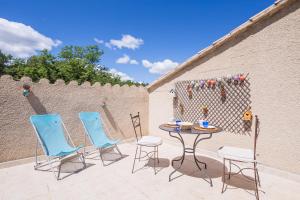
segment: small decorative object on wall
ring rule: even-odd
[[[173,97],[177,97],[177,93],[175,89],[171,89],[170,92],[172,95],[173,93]]]
[[[246,78],[247,77],[243,74],[240,74],[239,78],[240,82],[240,84],[243,84]]]
[[[217,83],[218,87],[221,87],[223,83],[222,82],[222,78],[218,77],[220,78],[217,78]]]
[[[184,107],[182,103],[179,104],[180,114],[183,115],[184,113]]]
[[[30,89],[30,85],[25,83],[24,85],[23,83],[23,96],[28,97],[30,94],[31,90]]]
[[[173,96],[173,106],[176,107],[178,102],[178,98],[177,91],[175,89],[171,89],[170,92]]]
[[[225,86],[223,85],[221,85],[221,101],[224,103],[226,99],[226,93]]]
[[[195,87],[195,81],[191,81],[191,84],[190,85],[192,89]]]
[[[246,111],[244,112],[243,116],[243,120],[246,121],[251,121],[252,119],[252,115],[251,108],[252,107],[248,106]]]
[[[104,100],[101,104],[102,109],[103,108],[106,107],[106,102]]]
[[[232,80],[232,76],[231,75],[227,75],[227,77],[225,77],[227,84],[231,84]]]
[[[195,86],[196,91],[199,91],[200,87],[200,85],[198,81],[197,83],[196,81]]]
[[[202,108],[202,112],[205,117],[208,115],[208,109],[207,105],[204,105]]]
[[[239,83],[240,77],[239,75],[235,75],[234,77],[233,75],[234,84],[237,85]]]
[[[212,79],[211,81],[210,79],[211,85],[211,86],[214,90],[216,85],[216,80]]]
[[[209,80],[211,79],[207,80],[207,87],[210,88],[211,86],[211,80]]]
[[[205,81],[204,80],[200,80],[200,87],[203,89],[205,85]]]
[[[187,87],[187,90],[189,99],[192,99],[193,93],[192,87],[190,83]]]

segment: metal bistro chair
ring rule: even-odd
[[[134,160],[132,169],[132,173],[134,173],[135,162],[138,158],[139,162],[141,159],[142,158],[148,157],[149,158],[148,161],[150,160],[153,155],[154,165],[154,171],[155,175],[157,173],[156,168],[156,159],[159,164],[158,153],[158,146],[162,144],[162,140],[160,137],[152,136],[143,136],[141,127],[140,116],[138,111],[138,114],[134,116],[131,113],[130,115],[132,123],[134,130],[135,135],[137,144]],[[154,150],[149,152],[145,151],[142,151],[142,147],[147,147],[154,148]],[[141,153],[143,153],[147,154],[142,157],[141,158]],[[137,154],[139,148],[139,155],[137,158]],[[141,133],[139,134],[138,135],[138,130]],[[151,154],[150,156],[148,155]]]
[[[226,177],[227,175],[230,180],[231,176],[236,175],[240,173],[248,179],[252,181],[254,181],[255,187],[255,196],[257,200],[259,200],[259,193],[258,186],[260,186],[260,181],[257,167],[256,152],[257,141],[259,133],[259,124],[260,124],[259,120],[257,116],[255,116],[255,129],[254,142],[254,146],[253,150],[251,149],[247,149],[228,146],[224,146],[219,149],[218,151],[218,155],[223,158],[223,180],[222,193],[224,193],[226,189],[225,187]],[[253,179],[243,174],[243,169],[249,169],[254,171],[254,177]],[[241,168],[236,164],[231,162],[249,163],[254,165],[252,166],[254,167]],[[239,171],[235,173],[231,173],[231,165],[233,165],[239,168]],[[225,168],[226,161],[229,161],[229,173],[226,173]]]

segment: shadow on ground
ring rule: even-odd
[[[141,159],[140,162],[138,159],[136,160],[134,173],[143,169],[148,168],[153,168],[154,171],[154,165],[155,167],[156,174],[158,173],[165,168],[169,167],[170,166],[170,162],[169,159],[165,158],[157,158],[159,159],[155,161],[155,166],[154,163],[154,159],[150,158],[148,159],[149,158],[145,159]],[[142,162],[143,166],[141,167],[137,167],[141,165]]]
[[[181,167],[179,169],[180,164],[181,161],[175,161],[173,167],[174,169],[178,169],[177,171],[182,174],[194,177],[201,178],[207,178],[207,176],[203,173],[202,172],[203,171],[211,178],[217,178],[222,176],[223,172],[223,163],[217,160],[208,157],[200,156],[196,156],[199,161],[207,163],[207,169],[204,168],[204,165],[200,164],[199,164],[202,169],[201,172],[199,169],[195,163],[194,158],[192,155],[187,155]],[[177,157],[173,159],[178,159],[181,157]]]
[[[128,155],[122,154],[122,156],[113,148],[109,148],[102,151],[102,159],[105,166],[107,166],[123,159],[127,157],[128,157]],[[86,152],[86,157],[84,157],[88,160],[90,159],[93,160],[98,160],[102,163],[99,150],[92,150],[94,151]]]
[[[85,162],[86,166],[85,168],[80,158],[75,158],[61,165],[60,176],[59,180],[65,179],[66,178],[74,174],[80,173],[81,171],[85,170],[90,167],[94,166],[96,164]],[[46,165],[35,170],[40,171],[53,173],[54,170],[55,174],[59,173],[58,172],[58,167],[57,169],[58,163],[59,162],[55,162],[54,164],[53,162],[53,172],[51,169],[51,165]]]
[[[155,167],[160,168],[166,168],[170,166],[170,162],[169,159],[163,158],[158,158],[158,161],[155,162]],[[154,159],[149,159],[145,166],[152,167],[154,167]]]
[[[243,175],[241,174],[237,174],[232,176],[231,177],[229,180],[227,175],[226,177],[225,182],[226,186],[227,185],[225,189],[234,189],[238,188],[246,190],[250,190],[254,191],[255,189],[255,185],[254,181],[248,179],[253,179],[252,177]],[[222,177],[222,181],[224,182],[224,180]]]
[[[198,168],[195,163],[194,158],[192,155],[187,155],[189,156],[185,156],[185,159],[182,165],[177,171],[183,175],[191,176],[193,177],[205,179],[208,175],[211,179],[220,177],[222,181],[224,181],[222,175],[223,177],[223,163],[217,160],[208,157],[202,156],[197,156],[197,160],[207,163],[207,169],[204,168],[204,165],[200,164],[199,164],[202,169],[201,171]],[[246,190],[250,190],[254,191],[255,190],[255,186],[253,181],[251,181],[252,177],[243,175],[241,174],[235,174],[237,175],[232,175],[230,179],[229,180],[227,175],[226,177],[225,184],[228,185],[225,189],[236,189],[238,188]],[[180,161],[175,161],[174,164],[173,168],[176,169],[180,166]],[[225,169],[226,173],[228,173],[228,170],[226,166]],[[173,159],[178,159],[181,157],[177,157]],[[203,170],[205,173],[202,172]],[[178,176],[179,177],[182,175]]]

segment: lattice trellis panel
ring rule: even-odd
[[[175,90],[177,95],[174,99],[173,105],[174,109],[174,117],[183,121],[198,122],[199,119],[205,119],[209,121],[209,123],[223,128],[223,130],[230,132],[244,134],[250,132],[252,123],[243,121],[243,114],[251,104],[250,85],[249,77],[248,75],[243,83],[234,84],[232,81],[229,85],[225,80],[223,84],[226,94],[226,98],[222,100],[221,95],[221,88],[218,84],[218,82],[214,88],[208,88],[206,83],[203,88],[199,88],[195,87],[192,90],[192,98],[189,97],[187,89],[188,85],[192,83],[192,80],[187,81],[180,81],[175,84]],[[207,105],[208,110],[208,114],[205,116],[202,111],[203,105]],[[201,80],[193,80],[195,83],[199,83]],[[183,108],[183,113],[182,111],[181,104]]]

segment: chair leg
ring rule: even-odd
[[[154,173],[156,176],[156,158],[157,160],[156,155],[156,147],[154,147],[154,159],[153,157],[154,163]]]
[[[157,159],[159,165],[159,161],[158,150],[158,145],[156,148],[157,152],[156,150],[157,154]]]
[[[231,160],[229,160],[229,170],[228,179],[232,178],[231,177]]]
[[[58,176],[55,175],[55,172],[53,167],[52,164],[51,160],[48,158],[48,162],[50,165],[50,167],[51,171],[56,179],[59,180],[60,171],[61,163],[59,165],[59,170],[58,168],[59,173],[58,171]]]
[[[132,170],[132,175],[134,172],[134,170],[135,162],[137,158],[136,157],[138,149],[139,146],[137,145],[134,159]]]
[[[57,179],[58,181],[60,176],[61,166],[63,164],[60,163],[58,167],[58,170]]]
[[[259,187],[261,187],[260,178],[258,173],[257,164],[258,163],[254,163],[255,165],[255,166],[257,177]]]
[[[80,155],[83,165],[84,165],[84,168],[86,168],[85,157],[84,158],[84,153],[81,153],[81,157]]]
[[[257,175],[258,173],[257,172],[256,163],[254,163],[254,174],[255,188],[255,192],[256,200],[259,200],[259,194],[258,191],[259,193],[258,188],[258,179]]]
[[[220,193],[224,193],[224,188],[226,179],[225,174],[225,168],[226,170],[225,162],[225,158],[223,158],[223,171],[222,180],[223,178],[222,192]]]
[[[142,146],[140,146],[139,157],[139,162],[141,157]]]
[[[85,157],[86,154],[86,150],[85,152],[86,146],[86,134],[84,134],[85,138],[84,136],[84,142],[83,153]]]
[[[103,166],[105,166],[105,165],[102,155],[102,148],[99,148],[99,152],[100,156]]]
[[[35,157],[35,164],[34,168],[35,170],[39,167],[37,166],[39,165],[37,156],[38,152],[37,153],[38,149],[38,138],[36,141]]]
[[[260,178],[258,172],[258,170],[256,170],[258,182],[259,187],[261,187]]]
[[[123,156],[123,155],[119,149],[117,145],[115,145],[115,147],[120,155],[122,158]]]

